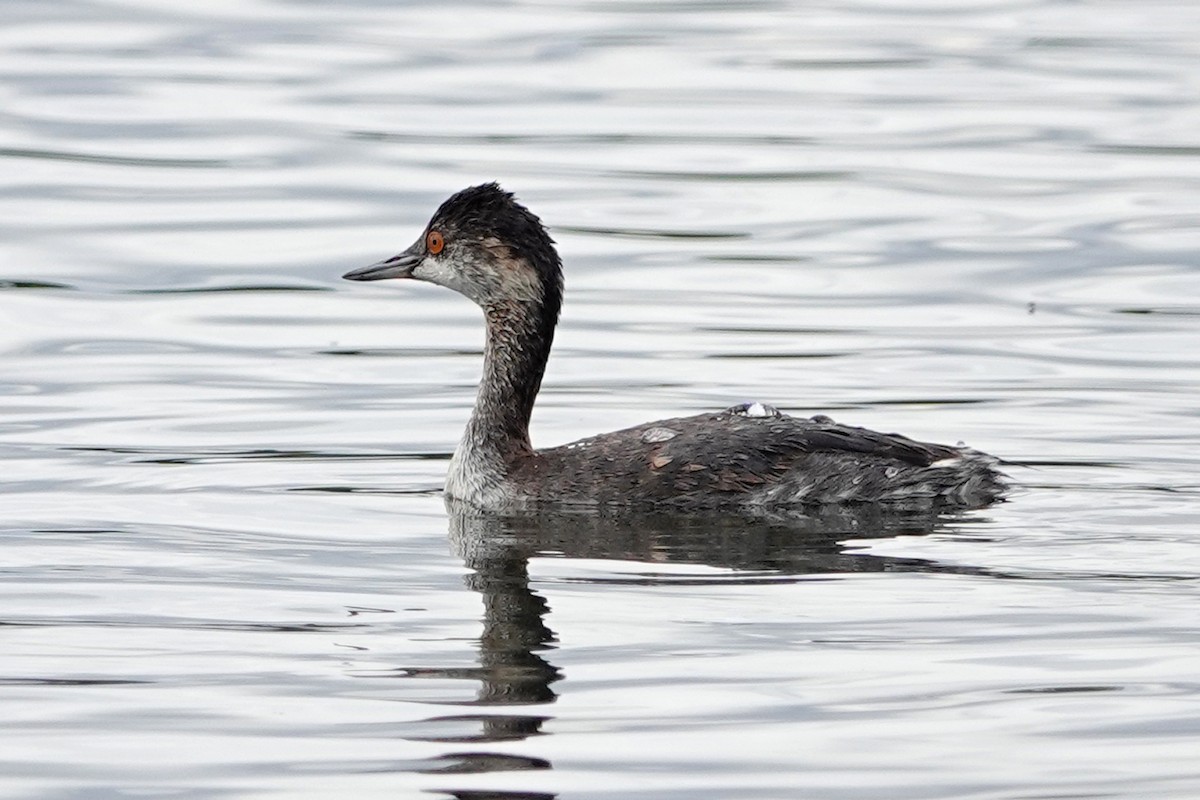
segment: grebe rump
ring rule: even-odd
[[[856,502],[973,507],[996,501],[1005,491],[1005,481],[991,456],[967,448],[933,444],[835,423],[827,417],[797,418],[756,402],[713,413],[658,421],[548,449],[534,450],[527,429],[548,359],[562,301],[562,261],[540,220],[494,182],[461,190],[442,203],[415,244],[392,258],[344,275],[357,282],[405,277],[453,288],[485,311],[486,337],[483,373],[472,415],[449,466],[446,494],[487,510],[574,504],[695,508],[796,506]]]

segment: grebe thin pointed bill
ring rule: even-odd
[[[415,267],[420,263],[421,254],[416,243],[406,250],[390,258],[385,259],[365,267],[359,268],[346,273],[342,278],[357,281],[371,281],[394,278],[410,278]]]
[[[875,503],[914,507],[979,507],[1001,499],[1008,488],[997,459],[970,448],[929,443],[836,423],[827,417],[796,418],[763,403],[746,403],[718,412],[658,421],[553,448],[534,449],[529,438],[529,422],[551,349],[562,300],[562,264],[554,244],[539,218],[493,182],[454,193],[437,209],[418,241],[396,256],[346,274],[347,280],[414,279],[453,289],[483,308],[487,333],[482,376],[471,417],[452,458],[446,480],[446,495],[485,509],[507,510],[544,506],[618,506],[690,509],[759,509],[826,504]]]

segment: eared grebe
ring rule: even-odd
[[[1006,486],[993,457],[967,448],[919,442],[900,436],[835,423],[827,417],[796,418],[761,403],[744,404],[718,412],[658,421],[548,449],[534,450],[527,429],[549,355],[562,301],[562,263],[542,221],[493,182],[459,191],[440,206],[418,240],[401,254],[343,276],[357,282],[405,277],[451,288],[482,307],[487,322],[483,374],[473,412],[448,468],[446,494],[481,508],[498,510],[543,505],[663,505],[683,508],[774,507],[856,502],[963,507],[981,506],[1000,498]]]

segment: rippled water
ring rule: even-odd
[[[441,4],[212,2],[193,9],[165,1],[8,3],[0,30],[0,648],[0,796],[18,798],[219,797],[452,797],[1189,798],[1200,796],[1200,404],[1200,7],[1180,2],[752,3]],[[753,399],[932,440],[963,440],[1009,459],[1023,489],[1008,503],[960,517],[934,519],[831,512],[804,520],[548,517],[499,521],[444,507],[438,488],[473,396],[483,334],[476,309],[433,286],[348,285],[336,276],[408,245],[437,203],[455,188],[498,178],[548,221],[568,264],[566,310],[533,430],[539,444]]]

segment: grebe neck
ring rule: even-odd
[[[508,458],[532,452],[528,429],[534,403],[540,387],[552,344],[557,313],[549,317],[541,304],[515,301],[485,305],[486,339],[482,377],[473,411],[460,446],[506,462]]]

